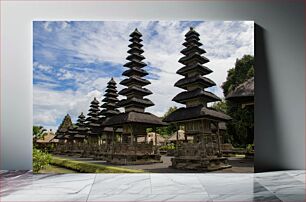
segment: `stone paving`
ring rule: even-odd
[[[305,170],[294,170],[292,171],[282,171],[252,174],[253,173],[223,173],[187,174],[151,174],[147,173],[141,174],[33,174],[27,171],[1,171],[1,181],[0,198],[2,202],[13,202],[49,201],[68,202],[72,201],[93,202],[123,202],[134,201],[138,202],[147,201],[152,202],[167,201],[202,202],[207,201],[211,202],[216,201],[242,201],[240,202],[255,201],[300,202],[305,201]]]

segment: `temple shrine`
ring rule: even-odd
[[[219,122],[224,122],[232,119],[227,115],[208,107],[208,103],[222,100],[214,94],[204,89],[217,85],[213,81],[205,76],[213,72],[203,64],[210,62],[203,54],[207,52],[199,46],[203,46],[200,41],[199,34],[192,28],[185,34],[185,41],[182,45],[186,47],[180,52],[184,55],[178,62],[185,65],[177,71],[177,74],[185,76],[173,85],[184,90],[173,98],[173,101],[186,105],[168,115],[163,121],[176,124],[177,128],[183,128],[185,132],[185,139],[187,140],[190,135],[193,141],[189,142],[177,143],[176,147],[177,151],[175,156],[172,160],[172,167],[176,168],[208,171],[231,167],[227,162],[227,158],[222,157],[219,127]],[[214,134],[212,130],[212,125],[214,125],[217,130]]]

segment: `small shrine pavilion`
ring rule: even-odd
[[[159,117],[145,111],[146,108],[154,105],[152,101],[144,97],[153,93],[143,86],[146,86],[151,83],[143,77],[149,74],[143,68],[147,65],[142,61],[146,58],[141,54],[144,52],[142,48],[142,35],[136,28],[130,35],[131,39],[129,41],[132,43],[127,47],[131,48],[127,51],[129,55],[126,59],[129,61],[123,66],[128,68],[128,70],[124,71],[122,75],[128,77],[119,83],[127,87],[118,92],[121,95],[126,96],[126,99],[120,100],[117,104],[118,107],[124,107],[124,112],[106,119],[103,123],[103,125],[113,127],[113,131],[120,127],[123,129],[121,139],[121,143],[114,144],[112,152],[112,163],[125,164],[138,164],[145,163],[160,162],[160,157],[153,148],[153,144],[141,143],[143,144],[137,143],[137,137],[147,137],[146,129],[165,125]]]
[[[186,47],[180,52],[184,55],[179,61],[184,66],[177,71],[176,73],[185,77],[176,82],[174,86],[183,89],[184,91],[175,96],[172,101],[183,104],[187,107],[181,107],[167,116],[164,120],[165,122],[174,123],[176,124],[178,129],[183,127],[187,139],[192,136],[193,142],[191,143],[187,142],[179,144],[177,142],[177,154],[172,160],[172,166],[175,168],[202,170],[215,170],[229,167],[226,158],[222,157],[219,132],[219,122],[227,121],[231,119],[229,116],[221,112],[215,110],[207,106],[208,103],[222,100],[214,94],[205,90],[205,89],[216,85],[212,80],[203,76],[212,73],[212,70],[203,65],[210,61],[203,54],[207,52],[200,47],[202,44],[199,38],[200,35],[192,28],[185,34],[185,41],[182,45]],[[215,135],[213,135],[211,125],[213,124],[217,130]]]

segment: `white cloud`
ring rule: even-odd
[[[50,73],[51,72],[53,67],[49,65],[39,64],[41,63],[35,62],[33,63],[33,67],[42,71],[49,72]]]
[[[187,26],[183,31],[177,21],[160,21],[157,25],[150,21],[136,22],[130,22],[104,22],[103,25],[92,23],[90,27],[85,23],[78,23],[78,30],[83,36],[76,39],[77,32],[71,28],[68,23],[61,27],[66,29],[59,38],[57,46],[64,49],[77,51],[76,56],[88,63],[95,62],[109,62],[119,64],[125,64],[126,60],[129,41],[129,34],[137,27],[139,31],[143,34],[144,54],[146,58],[145,62],[158,69],[151,72],[159,76],[158,80],[151,80],[152,84],[147,86],[154,94],[147,97],[155,103],[155,106],[149,108],[146,110],[159,116],[163,115],[170,106],[183,106],[172,101],[173,97],[182,90],[178,88],[174,87],[174,82],[183,77],[174,73],[183,66],[178,61],[183,55],[179,52],[183,49],[184,35],[188,30]],[[245,54],[254,54],[254,26],[253,22],[238,22],[233,21],[223,22],[208,21],[195,26],[195,30],[201,34],[200,38],[204,49],[208,52],[204,55],[209,58],[210,62],[204,65],[215,71],[207,76],[215,81],[217,85],[215,92],[218,96],[223,97],[221,86],[226,79],[227,74],[227,70],[233,67],[237,58],[241,58]],[[52,125],[52,120],[64,117],[67,112],[71,114],[74,119],[82,111],[87,113],[88,105],[95,95],[101,101],[106,85],[110,78],[108,77],[92,78],[93,72],[79,73],[75,71],[69,71],[74,68],[73,65],[68,64],[62,68],[66,69],[59,75],[60,79],[75,79],[78,86],[78,91],[53,91],[45,86],[34,86],[34,104],[35,112],[34,123],[41,123]],[[118,77],[114,79],[119,83],[124,77]],[[153,38],[150,34],[153,29],[155,33]],[[118,91],[124,87],[118,84]],[[45,29],[50,30],[48,23]],[[52,53],[46,56],[52,57]]]
[[[102,92],[95,90],[89,92],[81,91],[73,91],[69,90],[63,91],[56,91],[54,90],[50,91],[50,89],[36,85],[34,87],[34,115],[33,120],[35,125],[41,125],[45,126],[47,125],[53,129],[57,128],[56,123],[58,119],[62,119],[68,112],[74,121],[76,121],[77,117],[82,112],[87,115],[89,106],[95,96],[100,102],[102,99]]]
[[[48,21],[46,22],[44,22],[43,26],[45,30],[45,31],[50,32],[52,32],[52,29],[50,25],[52,23]]]

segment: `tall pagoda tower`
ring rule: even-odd
[[[128,77],[119,83],[127,87],[118,92],[121,95],[126,96],[126,99],[120,100],[117,104],[118,107],[124,108],[124,112],[113,116],[107,119],[103,123],[104,126],[111,126],[115,130],[118,128],[122,128],[122,143],[130,145],[130,149],[127,150],[113,151],[113,158],[120,162],[125,164],[129,162],[135,163],[139,160],[143,162],[146,161],[144,156],[151,162],[160,162],[160,156],[154,153],[153,149],[145,151],[140,149],[137,143],[137,137],[147,137],[146,129],[166,125],[161,120],[161,119],[154,115],[145,111],[146,108],[154,105],[152,101],[144,97],[153,93],[143,86],[150,84],[150,82],[144,78],[149,73],[143,68],[147,65],[142,61],[146,58],[143,55],[142,35],[136,28],[130,35],[130,42],[127,59],[128,61],[123,67],[129,68],[121,75]]]
[[[100,113],[99,102],[95,97],[91,103],[90,106],[89,113],[87,114],[88,116],[86,120],[87,126],[89,129],[89,133],[88,137],[93,141],[98,141],[99,136],[101,131],[100,120]]]
[[[173,98],[173,101],[183,104],[186,106],[178,109],[167,116],[164,120],[165,122],[174,123],[179,127],[184,127],[186,138],[187,141],[187,136],[193,136],[193,143],[180,145],[176,145],[178,150],[177,155],[172,161],[172,167],[210,170],[224,168],[229,166],[226,158],[221,157],[221,149],[218,125],[219,122],[223,121],[227,121],[231,119],[228,115],[208,107],[207,104],[211,102],[220,101],[221,99],[214,94],[205,90],[205,89],[217,85],[204,75],[212,74],[212,70],[203,65],[209,62],[209,59],[202,55],[207,52],[201,48],[202,44],[199,38],[200,35],[192,27],[185,35],[185,42],[183,43],[184,49],[180,52],[184,55],[178,62],[185,65],[176,72],[185,77],[176,82],[174,86],[185,90]],[[217,129],[217,135],[212,135],[211,124],[215,125]]]
[[[76,131],[77,132],[74,137],[74,139],[78,142],[83,142],[84,140],[88,135],[89,129],[86,124],[86,120],[84,115],[83,112],[78,116],[78,119],[76,125],[77,126]]]
[[[129,61],[123,66],[129,68],[121,75],[129,77],[119,83],[127,87],[119,92],[119,94],[128,97],[118,102],[118,107],[124,107],[125,112],[134,111],[140,112],[144,112],[146,107],[154,106],[152,101],[143,97],[152,94],[152,92],[146,88],[143,87],[151,83],[143,77],[149,74],[143,69],[146,65],[143,61],[146,58],[141,54],[144,52],[142,48],[144,46],[140,43],[144,40],[141,39],[142,35],[136,28],[135,31],[130,34],[131,39],[129,41],[132,43],[127,47],[130,47],[130,50],[128,50],[129,55],[126,59]]]
[[[119,100],[118,101],[118,96],[116,83],[114,79],[112,77],[111,79],[107,84],[106,91],[105,89],[104,99],[101,101],[104,102],[101,106],[102,109],[100,115],[101,113],[101,123],[103,123],[106,119],[111,117],[120,113],[120,111],[116,108],[118,108],[117,104]],[[105,141],[108,145],[113,140],[114,132],[112,127],[103,127],[102,125],[103,129],[103,133],[105,138]]]
[[[107,85],[104,96],[106,97],[101,101],[104,102],[100,107],[105,109],[101,110],[101,115],[106,117],[110,117],[112,116],[120,113],[118,109],[117,108],[118,96],[116,83],[114,79],[112,77],[111,79],[107,84]]]
[[[62,122],[58,128],[55,134],[55,139],[59,139],[60,142],[65,142],[66,138],[67,137],[69,128],[73,126],[71,118],[69,114],[67,114],[64,118]]]

